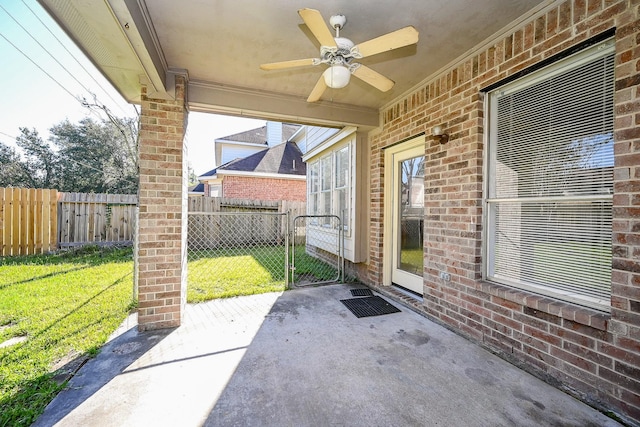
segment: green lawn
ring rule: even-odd
[[[338,272],[335,267],[328,264],[317,258],[313,257],[306,253],[306,248],[302,245],[295,247],[295,274],[294,281],[296,282],[302,278],[311,278],[314,282],[318,282],[336,280]]]
[[[29,426],[62,387],[53,380],[52,368],[60,361],[80,355],[94,355],[112,332],[120,325],[133,306],[133,265],[131,249],[104,250],[87,248],[78,252],[56,255],[0,258],[0,343],[15,337],[27,337],[26,341],[0,349],[0,426]],[[284,247],[255,247],[250,249],[209,251],[189,254],[188,302],[199,302],[217,298],[285,290]],[[326,264],[305,254],[303,249],[296,251],[296,274],[323,280],[335,279],[335,271]]]
[[[400,268],[411,273],[422,276],[423,274],[423,262],[424,252],[423,248],[415,248],[411,249],[402,249],[400,256]]]
[[[193,251],[189,252],[187,302],[192,303],[203,302],[211,299],[280,291],[285,290],[285,276],[284,265],[285,249],[281,246],[258,246],[247,248],[237,249],[231,248],[200,251]],[[298,247],[296,251],[296,278],[301,276],[312,277],[317,281],[331,280],[336,278],[336,273],[334,269],[325,263],[306,254],[303,247]]]
[[[254,247],[240,250],[234,249],[221,249],[201,251],[190,251],[188,265],[188,277],[187,302],[192,303],[202,302],[212,299],[279,291],[285,291],[284,248],[276,247]]]
[[[82,354],[94,354],[124,319],[132,306],[132,263],[131,249],[108,251],[86,250],[81,253],[51,256],[0,258],[0,343],[14,337],[24,336],[28,339],[21,343],[0,349],[0,426],[29,426],[62,387],[52,380],[51,368],[55,363],[64,358]]]

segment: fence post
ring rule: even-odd
[[[7,197],[8,189],[4,188],[0,188],[0,195],[1,199],[0,208],[0,256],[8,255],[8,243],[10,234],[9,225],[9,206],[7,202]]]
[[[339,232],[340,244],[340,251],[341,267],[340,265],[341,271],[341,282],[344,283],[345,281],[345,262],[344,249],[345,245],[344,238],[344,226],[342,222],[341,218],[339,218],[339,224],[340,228]]]
[[[285,215],[286,220],[285,233],[285,289],[289,289],[289,276],[290,272],[289,257],[289,231],[290,211],[287,211]]]

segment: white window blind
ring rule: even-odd
[[[486,263],[487,279],[601,309],[610,306],[612,197],[613,189],[613,125],[614,55],[612,43],[608,42],[592,48],[490,93],[490,124],[488,168]]]

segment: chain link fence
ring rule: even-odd
[[[188,301],[195,302],[214,298],[279,290],[288,288],[288,217],[286,213],[260,212],[190,212],[188,222]]]
[[[343,279],[342,234],[340,218],[336,216],[296,216],[292,222],[288,213],[245,211],[241,212],[190,212],[188,218],[188,301],[197,302],[215,298],[283,290],[293,285],[304,286],[335,282]],[[294,233],[290,232],[292,223]]]
[[[343,232],[340,217],[332,215],[305,215],[295,217],[293,222],[292,257],[292,282],[294,286],[305,286],[344,281]]]

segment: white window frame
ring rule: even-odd
[[[516,92],[548,79],[554,75],[560,75],[596,59],[615,54],[614,44],[611,39],[597,45],[593,46],[516,81],[508,83],[498,89],[489,92],[486,99],[487,107],[486,129],[488,129],[485,142],[485,159],[484,221],[486,233],[483,243],[483,279],[549,296],[556,299],[575,303],[604,311],[610,310],[610,291],[608,299],[601,295],[595,297],[577,292],[565,289],[559,286],[548,285],[544,286],[534,282],[532,277],[520,277],[521,280],[514,280],[513,276],[495,274],[496,251],[501,250],[496,241],[497,225],[496,213],[499,206],[523,206],[527,203],[557,203],[560,207],[564,203],[600,203],[604,206],[612,201],[612,194],[601,193],[584,195],[568,194],[564,196],[521,197],[519,194],[513,197],[496,197],[496,159],[497,109],[497,98],[506,94]],[[516,228],[525,218],[521,210],[512,217],[505,213],[505,218],[515,218]],[[526,252],[517,251],[516,257],[525,256]]]
[[[308,167],[310,171],[308,184],[311,201],[308,205],[307,212],[310,215],[335,215],[341,218],[342,227],[346,237],[350,236],[351,230],[350,226],[352,202],[352,148],[350,143],[346,143],[332,148],[331,151],[308,163]],[[343,186],[338,186],[336,177],[337,169],[338,153],[347,150],[347,161],[348,167],[346,173],[345,182]],[[341,191],[345,193],[345,209],[347,214],[345,219],[340,211],[339,213],[339,195]],[[311,225],[329,227],[332,222],[330,219],[316,221],[311,221]],[[328,204],[330,211],[326,213],[325,208]],[[323,165],[328,166],[328,170],[323,170]],[[329,184],[327,187],[323,187],[323,183]],[[313,204],[317,198],[317,204]]]
[[[332,202],[332,210],[341,220],[343,229],[346,234],[349,230],[350,214],[351,210],[350,206],[351,192],[351,146],[347,144],[333,151],[333,167]],[[345,152],[346,170],[339,163],[341,153]],[[342,192],[344,199],[344,207],[340,210],[340,195]],[[341,172],[344,173],[344,182],[341,186],[338,179]]]
[[[222,197],[222,184],[218,183],[216,184],[209,184],[209,197]]]
[[[319,172],[320,162],[316,161],[308,164],[309,175],[308,184],[309,203],[307,203],[307,214],[314,214],[319,211],[320,203],[320,181]],[[316,222],[315,219],[310,223],[317,224],[317,220]]]

